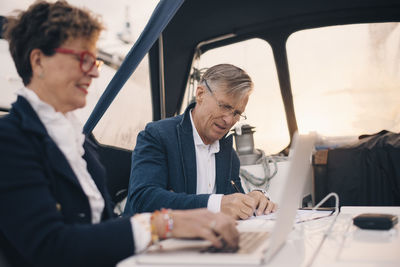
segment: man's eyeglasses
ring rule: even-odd
[[[54,51],[58,53],[67,54],[72,54],[78,56],[80,61],[80,69],[86,74],[90,72],[93,68],[95,65],[99,71],[101,69],[100,68],[103,63],[103,61],[99,60],[97,60],[95,56],[90,52],[89,51],[85,51],[79,52],[71,49],[61,48],[56,48]]]
[[[213,97],[216,102],[222,113],[226,114],[230,114],[234,116],[232,117],[237,120],[246,120],[247,118],[248,117],[244,114],[234,109],[232,106],[219,102],[214,93],[211,89],[207,82],[207,80],[204,80],[204,82],[207,88]]]

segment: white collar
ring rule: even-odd
[[[60,112],[58,112],[50,105],[39,99],[35,92],[25,87],[17,91],[17,94],[25,98],[31,105],[46,129],[48,134],[65,156],[68,162],[75,174],[83,190],[88,198],[92,213],[92,223],[96,223],[100,222],[105,203],[103,198],[87,169],[87,162],[83,159],[84,151],[83,144],[85,140],[85,136],[82,132],[82,127],[80,122],[73,112],[67,112],[65,115]]]
[[[82,132],[82,126],[80,122],[73,112],[68,112],[65,114],[58,112],[49,104],[41,100],[33,90],[24,87],[17,91],[17,95],[24,97],[31,105],[44,125],[48,133],[67,157],[73,154],[77,154],[81,156],[84,154],[83,144],[85,139],[85,137]]]

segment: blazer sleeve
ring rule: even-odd
[[[232,165],[231,172],[231,176],[238,188],[240,192],[241,193],[245,193],[243,188],[242,186],[241,179],[239,175],[240,171],[240,161],[238,156],[235,150],[232,147],[231,157]],[[233,187],[229,186],[230,190],[228,190],[224,193],[226,194],[230,194],[235,193],[237,192],[233,190]]]
[[[179,193],[168,190],[168,179],[175,179],[178,177],[169,177],[168,160],[171,160],[168,155],[168,151],[161,138],[158,129],[149,124],[145,130],[140,132],[137,138],[137,143],[132,155],[132,167],[127,201],[124,213],[127,215],[132,215],[139,212],[151,212],[162,208],[183,209],[206,208],[210,194],[189,194],[182,192]],[[174,164],[177,169],[181,166],[178,159]],[[178,146],[175,147],[178,151]],[[173,138],[172,136],[166,138]]]
[[[44,160],[33,145],[31,135],[27,134],[16,129],[4,129],[0,124],[0,168],[1,172],[0,183],[0,234],[3,234],[9,245],[14,247],[28,263],[37,266],[113,266],[119,261],[133,254],[134,248],[132,231],[129,218],[115,219],[97,224],[69,224],[65,223],[63,216],[56,207],[57,203],[50,189],[50,182],[43,168]]]

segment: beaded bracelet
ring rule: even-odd
[[[173,225],[174,223],[173,219],[171,215],[171,209],[168,209],[162,208],[161,211],[163,215],[163,217],[166,223],[165,226],[165,232],[162,238],[164,239],[169,238],[173,237],[172,236]]]
[[[155,224],[155,217],[159,215],[161,213],[157,210],[154,212],[153,212],[150,218],[151,226],[151,239],[153,244],[157,244],[159,241],[159,237],[156,225]]]

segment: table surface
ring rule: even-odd
[[[264,266],[297,266],[301,267],[316,266],[355,267],[359,266],[378,267],[396,267],[400,266],[400,238],[399,234],[400,228],[399,224],[390,230],[363,230],[353,225],[353,217],[362,213],[385,213],[398,215],[400,218],[400,207],[342,207],[340,212],[335,221],[332,216],[295,224],[285,244],[270,262]],[[238,226],[239,230],[250,229],[260,229],[264,227],[271,229],[271,221],[263,220],[249,220],[245,221],[240,221]],[[136,264],[135,255],[120,262],[117,267],[143,266],[143,264]],[[334,220],[334,224],[329,233],[328,230],[330,225]]]

